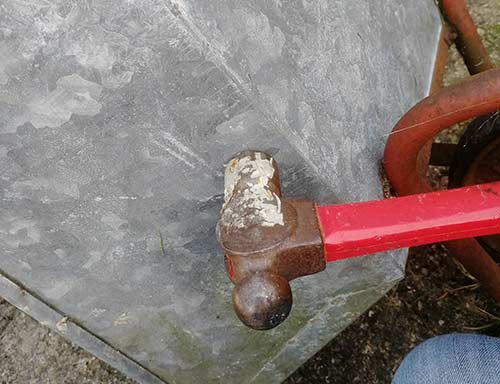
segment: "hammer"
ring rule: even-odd
[[[277,164],[270,155],[259,151],[243,151],[233,157],[225,167],[224,202],[217,228],[218,240],[225,253],[225,265],[229,277],[235,285],[232,296],[233,305],[238,318],[246,325],[254,329],[263,330],[274,328],[285,320],[292,308],[292,295],[289,280],[323,271],[328,262],[389,250],[438,242],[500,233],[500,181],[456,189],[382,200],[335,205],[319,206],[306,199],[282,199]]]

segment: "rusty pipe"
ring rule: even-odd
[[[415,173],[421,148],[438,133],[454,124],[464,121],[477,116],[493,112],[500,109],[500,69],[495,69],[473,76],[461,83],[444,88],[440,91],[424,99],[416,105],[401,118],[392,131],[388,138],[384,155],[384,166],[388,176],[398,194],[403,195],[430,191],[431,188],[425,176]]]
[[[474,22],[469,14],[465,0],[440,0],[439,2],[441,11],[445,19],[457,33],[457,37],[455,43],[464,60],[470,74],[473,75],[493,68],[492,64],[486,49],[483,44],[475,26]]]

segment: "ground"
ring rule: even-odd
[[[286,383],[388,383],[401,360],[409,350],[421,341],[436,335],[453,332],[477,332],[500,336],[500,306],[487,297],[478,284],[450,257],[441,245],[433,245],[412,250],[408,260],[406,278],[366,313],[295,372]],[[130,384],[134,383],[102,362],[60,337],[0,299],[0,384],[56,383],[75,384],[95,383],[104,384]],[[495,64],[500,66],[500,0],[469,0],[471,11]],[[466,77],[467,73],[456,51],[452,50],[448,61],[445,83],[450,84]],[[441,141],[455,142],[462,128],[458,127],[441,136]],[[437,185],[446,180],[446,169],[433,169],[432,176]]]

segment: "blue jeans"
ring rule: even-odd
[[[391,384],[500,384],[500,339],[486,336],[471,334],[450,334],[432,338],[415,347],[405,358],[398,369]]]

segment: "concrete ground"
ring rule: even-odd
[[[404,355],[421,340],[437,334],[460,331],[486,332],[500,336],[500,307],[487,298],[475,282],[458,266],[450,259],[443,248],[438,245],[416,250],[409,258],[407,276],[402,282],[374,307],[313,357],[288,379],[288,383],[389,383],[391,375]],[[104,363],[50,331],[0,298],[0,384],[56,383],[75,384],[95,383],[93,384],[134,383]],[[494,61],[500,65],[500,0],[470,0],[471,10]],[[450,56],[447,67],[447,84],[468,76],[455,50]],[[433,176],[446,178],[446,171],[437,170]]]

